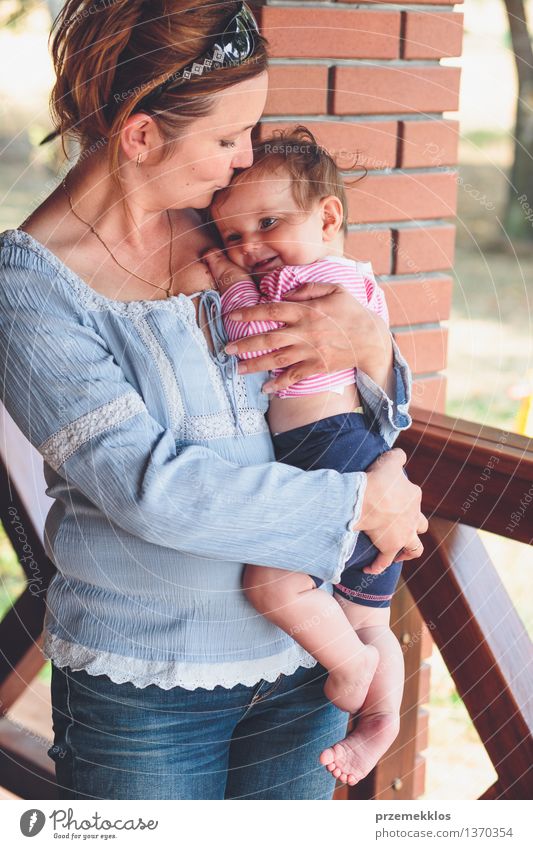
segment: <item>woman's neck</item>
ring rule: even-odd
[[[146,191],[142,191],[145,180],[134,174],[122,174],[120,187],[109,173],[107,158],[107,150],[105,149],[85,158],[81,157],[64,179],[75,211],[78,215],[93,226],[103,237],[107,237],[112,244],[119,244],[133,252],[144,253],[168,231],[168,215],[166,210],[149,208]]]

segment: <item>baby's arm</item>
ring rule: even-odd
[[[246,271],[228,259],[224,252],[215,248],[203,254],[202,259],[206,261],[212,274],[221,297],[223,323],[230,341],[235,341],[244,337],[250,336],[276,329],[283,326],[283,322],[278,322],[270,320],[254,321],[236,321],[228,318],[229,313],[242,308],[270,302],[274,300],[279,300],[279,294],[269,288],[269,296],[261,294],[257,286],[249,277]],[[268,349],[260,351],[250,352],[239,355],[239,359],[251,359],[276,349]],[[278,274],[272,273],[268,278],[278,278]]]

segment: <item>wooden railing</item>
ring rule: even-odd
[[[423,621],[429,628],[499,778],[480,798],[530,799],[533,780],[533,673],[531,641],[476,531],[480,528],[530,545],[533,539],[533,448],[530,440],[514,434],[417,409],[411,429],[402,434],[398,444],[407,452],[409,477],[423,488],[423,510],[430,519],[429,532],[424,536],[425,553],[421,559],[404,563],[405,586],[400,592],[391,616],[400,642],[422,636],[406,656],[406,687],[402,709],[402,729],[394,746],[364,784],[338,792],[342,798],[415,798],[421,790],[420,774],[423,763],[418,753],[426,745],[425,715],[421,723],[419,704],[427,699],[426,669],[418,676],[417,669],[425,655]],[[417,612],[409,604],[409,596],[416,602]]]
[[[413,799],[423,793],[423,759],[420,754],[427,742],[427,712],[419,710],[428,693],[428,669],[421,663],[428,653],[428,633],[437,644],[499,778],[481,797],[519,799],[531,796],[533,752],[532,651],[528,636],[475,529],[480,528],[530,544],[533,538],[533,450],[529,439],[440,415],[416,411],[412,428],[398,442],[408,455],[408,476],[423,488],[423,510],[431,518],[422,559],[404,565],[404,583],[394,600],[392,615],[394,630],[405,648],[406,676],[401,732],[394,745],[367,779],[353,788],[339,788],[335,798]],[[0,709],[4,715],[33,679],[44,662],[39,646],[44,612],[44,590],[53,571],[21,502],[2,468],[0,472],[0,509],[7,532],[27,574],[29,586],[0,624]],[[0,720],[0,785],[27,799],[55,798],[56,791],[51,764],[40,746],[5,717]],[[9,521],[10,510],[16,509],[34,557],[30,571],[19,535]]]

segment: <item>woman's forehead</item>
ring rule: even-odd
[[[213,96],[214,106],[210,113],[202,119],[206,124],[219,129],[226,133],[235,133],[255,126],[261,117],[265,105],[268,86],[268,76],[265,71],[263,74],[224,89]]]

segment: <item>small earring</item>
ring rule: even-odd
[[[136,165],[137,169],[141,164],[141,156],[140,152],[137,156]]]

